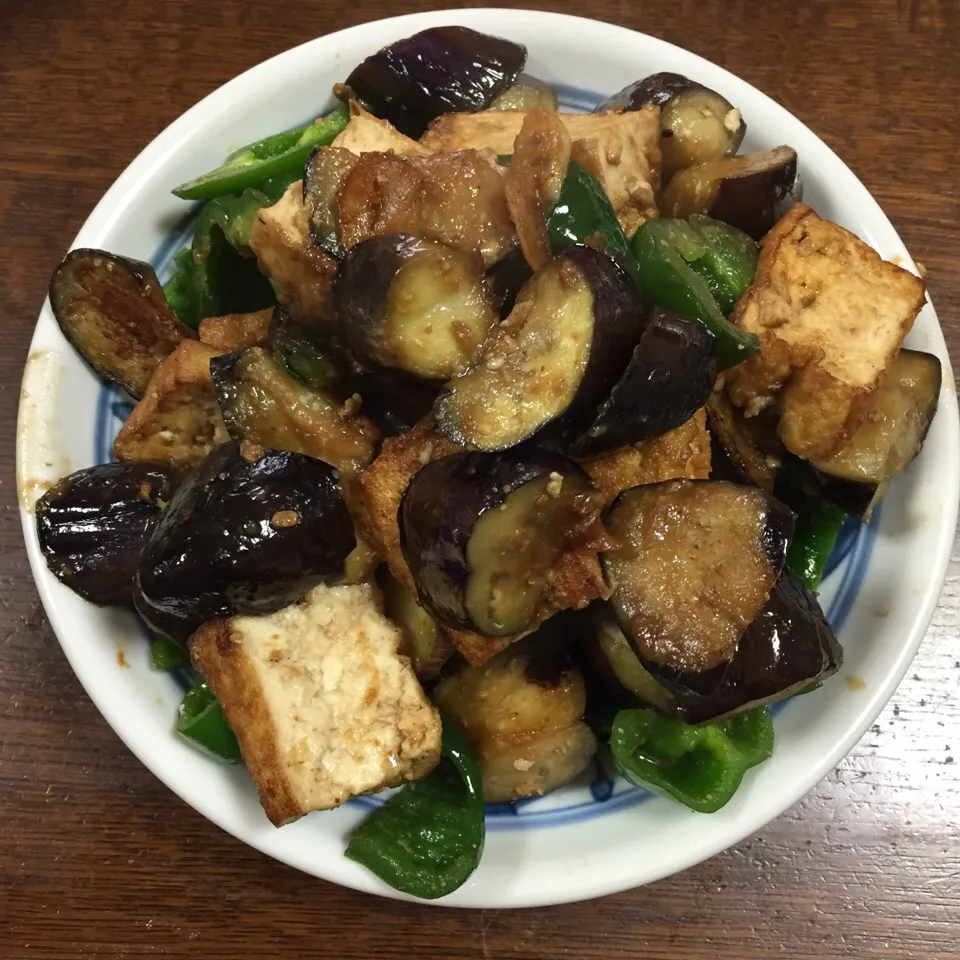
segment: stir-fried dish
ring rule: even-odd
[[[797,154],[788,146],[740,155],[747,118],[719,93],[673,73],[637,81],[588,114],[559,113],[555,91],[523,73],[525,48],[457,26],[427,30],[372,54],[334,89],[340,106],[314,122],[246,146],[174,193],[200,202],[193,238],[162,287],[150,266],[101,250],[72,250],[54,272],[49,297],[61,330],[91,366],[137,401],[114,443],[115,461],[71,474],[36,504],[38,539],[53,574],[91,603],[132,607],[154,634],[153,665],[192,671],[195,682],[179,710],[178,732],[223,759],[244,762],[274,825],[390,787],[399,788],[352,835],[346,853],[398,889],[423,897],[445,896],[469,878],[483,851],[485,805],[544,795],[610,758],[624,778],[704,813],[720,809],[774,746],[768,705],[818,685],[841,667],[842,651],[815,594],[845,516],[866,522],[890,481],[917,455],[936,409],[942,371],[937,357],[901,347],[925,298],[923,282],[801,202]]]

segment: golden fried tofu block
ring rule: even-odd
[[[354,100],[350,102],[350,119],[347,125],[333,141],[331,146],[348,150],[357,155],[370,152],[393,152],[399,155],[426,156],[430,151],[418,142],[402,134],[387,121],[373,116]]]
[[[786,448],[801,457],[820,460],[837,452],[868,416],[875,394],[923,304],[925,288],[921,280],[903,268],[882,259],[873,249],[841,226],[821,219],[808,205],[796,204],[765,236],[754,282],[736,307],[731,319],[742,329],[758,335],[761,350],[727,374],[728,393],[749,417],[771,406],[780,413],[779,434]]]
[[[175,470],[187,470],[199,463],[213,448],[228,441],[229,437],[214,394],[210,371],[210,360],[223,351],[194,340],[184,340],[157,368],[149,381],[145,395],[135,407],[115,439],[114,454],[118,460],[128,462],[148,462],[166,465]]]
[[[378,593],[371,585],[319,586],[297,603],[271,615],[234,617],[205,624],[189,639],[192,661],[209,683],[237,740],[267,816],[278,827],[311,811],[331,809],[360,794],[372,793],[426,776],[439,761],[441,736],[440,715],[422,690],[408,658],[399,653],[402,632],[381,613]]]
[[[272,307],[252,313],[231,314],[206,318],[200,321],[198,333],[200,341],[222,353],[232,352],[261,345],[265,342],[273,314]]]

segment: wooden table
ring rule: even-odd
[[[18,385],[29,339],[51,272],[101,194],[141,148],[191,104],[236,74],[283,49],[324,32],[432,4],[261,0],[202,4],[178,0],[0,0],[0,421],[3,425],[0,531],[0,959],[89,957],[308,958],[711,958],[943,958],[960,956],[960,594],[955,563],[921,654],[891,704],[849,758],[801,803],[739,846],[670,880],[601,901],[533,911],[451,911],[378,900],[307,878],[241,845],[186,807],[133,758],[99,715],[74,677],[42,612],[25,558],[12,476]],[[960,56],[960,4],[955,0],[770,0],[763,4],[718,0],[681,0],[668,4],[599,0],[589,6],[554,1],[551,10],[590,14],[679,43],[723,65],[778,99],[836,149],[862,178],[929,273],[929,284],[955,358],[960,360]]]

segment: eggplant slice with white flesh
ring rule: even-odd
[[[780,146],[768,151],[715,160],[682,170],[669,181],[660,201],[660,212],[663,217],[685,219],[695,215],[705,215],[741,229],[758,242],[792,205],[802,199],[802,185],[797,173],[797,153],[789,146]]]
[[[615,587],[611,603],[621,628],[637,653],[641,664],[675,699],[674,711],[690,723],[711,720],[788,696],[836,671],[842,661],[842,651],[814,596],[784,566],[795,519],[787,508],[757,488],[713,481],[678,480],[627,490],[619,496],[605,516],[609,531],[619,546],[603,554],[604,569]]]
[[[648,319],[635,285],[611,258],[586,246],[567,248],[534,275],[518,294],[514,309],[489,338],[477,363],[462,375],[450,381],[433,408],[441,431],[456,442],[485,451],[505,450],[518,444],[548,427],[560,438],[587,428],[600,405],[623,372]]]
[[[214,391],[229,434],[233,439],[304,454],[322,460],[347,473],[356,472],[372,460],[377,433],[375,426],[355,409],[356,403],[340,403],[326,391],[306,386],[289,375],[268,351],[259,346],[239,352],[217,356],[210,363]]]
[[[112,462],[80,470],[60,480],[38,500],[35,510],[39,546],[50,570],[61,582],[90,602],[108,606],[130,605],[133,601],[133,585],[141,552],[170,495],[170,484],[166,473],[154,465]]]
[[[701,323],[657,307],[634,350],[627,368],[600,406],[589,428],[570,448],[571,454],[578,457],[592,456],[659,436],[683,424],[706,403],[712,392],[716,378],[716,349],[714,337]]]
[[[601,501],[583,470],[564,456],[546,451],[522,448],[495,454],[467,452],[432,461],[418,471],[405,492],[398,513],[403,556],[413,576],[421,603],[444,625],[495,637],[520,633],[533,623],[560,554],[569,547],[603,542],[603,531],[598,519]]]
[[[135,399],[141,398],[156,367],[186,338],[195,338],[195,334],[178,320],[168,305],[154,270],[149,264],[115,255],[102,250],[80,248],[69,252],[53,273],[49,289],[51,307],[62,332],[79,353],[98,374],[119,384]]]
[[[526,74],[520,74],[514,83],[492,101],[486,109],[494,111],[516,111],[529,112],[534,110],[559,111],[559,104],[557,94],[551,86],[540,80]]]
[[[232,615],[272,613],[297,600],[318,584],[342,578],[346,559],[356,544],[353,522],[340,495],[339,475],[332,466],[296,452],[271,450],[250,451],[239,444],[226,444],[214,450],[178,488],[160,522],[154,527],[140,559],[135,585],[136,610],[151,626],[182,644],[205,621]]]
[[[526,47],[460,26],[443,26],[428,29],[386,46],[360,63],[347,78],[346,85],[373,113],[386,120],[408,137],[418,140],[432,120],[445,113],[472,112],[487,109],[498,96],[514,84],[526,63]]]
[[[376,236],[356,244],[344,255],[333,284],[333,297],[341,335],[358,358],[371,364],[402,370],[424,379],[446,381],[467,369],[478,357],[482,344],[497,318],[484,283],[484,263],[477,252],[469,253],[439,242],[402,234]]]
[[[833,503],[845,512],[867,522],[873,509],[883,496],[888,483],[918,455],[937,409],[942,379],[942,367],[938,357],[924,352],[902,349],[878,390],[871,413],[846,444],[830,458],[817,461],[790,461],[797,468],[805,485],[823,499]]]

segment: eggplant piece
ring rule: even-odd
[[[104,606],[132,605],[134,580],[141,551],[170,494],[169,479],[163,470],[148,464],[126,464],[113,462],[80,470],[60,480],[37,501],[35,512],[39,545],[50,571],[63,583],[86,600]]]
[[[290,451],[264,450],[258,459],[249,459],[249,448],[233,442],[215,449],[178,489],[159,523],[155,526],[141,556],[136,578],[135,601],[138,612],[154,628],[183,644],[204,621],[236,615],[272,613],[305,596],[314,586],[342,578],[346,559],[356,544],[353,523],[340,495],[338,471],[319,460]]]
[[[294,380],[264,348],[256,347],[241,352],[217,356],[209,362],[213,386],[228,432],[233,439],[303,454],[325,461],[344,473],[355,473],[372,461],[377,434],[373,424],[357,412],[357,401],[339,404],[326,392],[309,388]]]
[[[426,379],[445,381],[462,372],[477,358],[481,347],[496,318],[484,285],[484,266],[481,257],[441,243],[403,234],[370,237],[351,248],[342,260],[333,285],[333,297],[341,334],[357,356],[375,365],[399,369]]]
[[[352,71],[345,84],[374,114],[387,120],[405,135],[418,140],[431,121],[442,114],[483,110],[516,81],[526,62],[526,47],[460,26],[433,27],[389,45],[367,58]]]
[[[583,245],[567,248],[533,276],[520,293],[513,311],[488,341],[478,362],[467,372],[449,383],[433,409],[440,429],[455,442],[487,451],[507,449],[531,437],[549,425],[557,443],[585,429],[622,373],[648,319],[636,288],[626,273],[608,256]]]
[[[521,449],[494,455],[473,452],[457,454],[430,462],[416,473],[405,492],[398,512],[402,553],[416,584],[419,600],[443,625],[472,631],[491,638],[519,633],[531,624],[550,585],[551,574],[564,549],[587,543],[598,536],[600,500],[582,469],[564,456],[546,451]]]
[[[766,410],[751,418],[745,417],[741,409],[734,406],[723,389],[717,389],[707,402],[707,414],[711,435],[718,443],[734,471],[737,482],[752,483],[768,493],[773,492],[777,476],[787,454],[777,433],[777,417],[772,411]]]
[[[603,568],[614,589],[611,601],[619,622],[647,669],[653,664],[687,673],[707,671],[729,662],[736,652],[741,635],[763,609],[783,568],[794,525],[793,515],[784,505],[758,489],[714,481],[674,480],[652,485],[634,487],[620,494],[606,513],[607,529],[618,545],[602,554]]]
[[[407,433],[419,422],[429,415],[440,390],[439,385],[422,380],[397,370],[381,369],[360,373],[347,381],[346,390],[349,395],[358,395],[361,399],[361,409],[378,429],[382,437],[396,436]]]
[[[337,235],[339,192],[346,178],[359,162],[358,155],[341,147],[323,146],[317,148],[310,156],[305,164],[302,189],[311,237],[315,245],[325,253],[338,259],[342,257],[343,251]]]
[[[168,305],[151,265],[100,250],[80,248],[69,252],[53,273],[49,289],[51,307],[62,332],[96,373],[117,383],[136,399],[142,398],[152,374],[161,361],[172,352],[183,339],[195,339],[194,333],[178,320]]]
[[[426,680],[435,678],[454,651],[450,640],[433,617],[417,600],[415,593],[394,579],[385,567],[381,567],[376,578],[383,596],[384,612],[402,631],[405,640],[400,651],[410,658],[418,678]]]
[[[813,684],[821,683],[838,671],[843,661],[843,651],[816,598],[789,568],[785,567],[768,601],[740,638],[734,655],[727,664],[701,672],[675,671],[654,663],[646,663],[649,672],[674,696],[677,715],[689,723],[713,722],[793,696]]]
[[[488,109],[496,111],[516,111],[529,112],[535,110],[542,110],[555,112],[559,110],[558,98],[554,89],[544,82],[521,72],[513,84],[491,102]]]
[[[661,142],[664,184],[678,171],[735,154],[745,135],[746,127],[739,110],[717,92],[676,73],[658,73],[632,84],[620,91],[598,108],[598,112],[618,109],[634,111],[649,105],[660,106]]]
[[[513,309],[520,291],[533,275],[532,271],[521,248],[518,246],[509,252],[487,271],[486,280],[488,294],[501,319],[505,319]]]
[[[686,219],[699,213],[741,229],[758,242],[794,203],[802,199],[802,184],[797,175],[797,154],[791,147],[781,146],[769,151],[716,160],[682,170],[670,179],[661,198],[660,209],[664,217]]]
[[[830,458],[807,462],[791,459],[791,469],[797,469],[805,485],[819,496],[867,523],[873,509],[883,496],[889,481],[908,466],[919,453],[937,409],[942,379],[942,367],[938,357],[924,352],[902,349],[893,363],[876,395],[871,412],[847,443]]]
[[[658,308],[654,312],[633,353],[626,370],[600,406],[588,430],[572,444],[570,451],[576,457],[592,456],[651,439],[685,423],[710,397],[716,378],[716,347],[714,337],[701,323]]]
[[[476,750],[481,768],[484,798],[487,803],[505,803],[527,796],[540,796],[568,783],[585,770],[596,750],[596,738],[583,720],[586,703],[586,690],[583,676],[566,650],[558,650],[539,633],[519,641],[480,667],[468,667],[441,681],[431,694],[436,704],[462,728]]]
[[[316,329],[295,321],[284,307],[278,307],[274,310],[266,335],[266,343],[272,351],[274,358],[286,372],[306,387],[317,390],[332,388],[340,379],[340,372],[333,358],[332,344],[321,345]],[[253,346],[260,344],[247,344]]]

